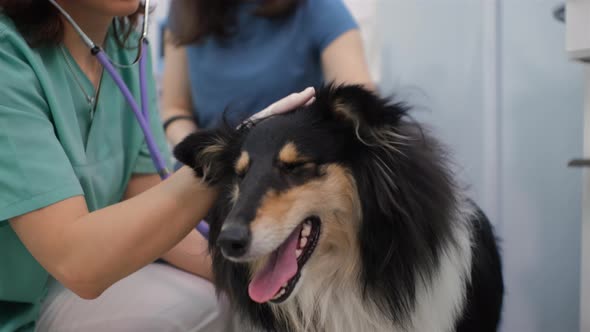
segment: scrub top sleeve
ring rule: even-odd
[[[346,6],[341,0],[313,0],[305,2],[306,18],[308,22],[310,37],[315,47],[322,52],[336,39],[344,33],[350,30],[359,28],[357,23]]]
[[[70,162],[54,131],[54,127],[50,119],[50,110],[35,72],[23,54],[28,54],[15,43],[8,40],[0,34],[0,92],[1,96],[0,101],[0,222],[47,206],[73,196],[82,195],[83,191]]]
[[[151,52],[146,52],[148,57],[146,65],[147,69],[146,71],[149,93],[149,111],[150,125],[154,139],[168,169],[171,170],[172,163],[170,150],[164,132],[158,105],[158,97],[154,78],[152,74],[152,61]],[[157,170],[153,163],[145,138],[142,136],[142,143],[137,160],[133,168],[133,174],[152,174],[157,173]],[[141,136],[144,132],[140,130]]]

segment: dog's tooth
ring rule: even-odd
[[[306,246],[307,242],[307,237],[301,237],[300,242],[300,248],[304,248]]]
[[[306,225],[303,226],[301,233],[302,236],[305,237],[309,236],[311,232],[311,226],[306,224]]]
[[[272,299],[272,300],[276,300],[277,299],[284,294],[284,289],[281,289]]]
[[[300,249],[296,249],[295,254],[296,252],[296,257],[300,257],[300,256],[302,252],[302,250]]]

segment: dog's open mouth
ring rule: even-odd
[[[264,266],[258,271],[254,275],[248,289],[249,295],[252,300],[259,303],[264,303],[270,301],[274,303],[280,303],[286,300],[294,289],[301,275],[301,271],[306,262],[308,261],[316,247],[319,239],[321,223],[319,218],[315,217],[310,217],[297,227],[282,245],[272,252],[270,257]]]

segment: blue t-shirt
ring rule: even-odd
[[[187,46],[189,75],[194,111],[200,128],[206,128],[216,125],[221,119],[226,108],[230,120],[240,120],[260,110],[281,98],[310,86],[319,86],[324,82],[321,61],[321,53],[330,43],[342,34],[358,27],[342,0],[304,0],[291,16],[281,19],[272,19],[256,16],[252,12],[257,6],[256,2],[240,4],[237,11],[237,33],[228,39],[220,41],[213,37],[209,37],[201,43]]]

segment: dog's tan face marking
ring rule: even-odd
[[[279,162],[285,164],[289,164],[304,163],[309,161],[309,158],[301,154],[298,150],[295,144],[291,142],[289,142],[283,146],[279,153]]]
[[[341,166],[334,164],[322,166],[322,176],[284,192],[269,191],[265,194],[257,211],[256,216],[250,226],[253,238],[251,250],[255,260],[251,264],[251,273],[258,271],[268,259],[270,253],[283,243],[293,230],[301,224],[306,218],[314,216],[319,217],[321,221],[321,235],[317,246],[312,256],[303,269],[317,273],[329,274],[339,272],[353,273],[358,261],[355,255],[355,250],[358,246],[356,238],[356,231],[360,224],[361,216],[361,207],[355,182],[348,170]],[[305,283],[302,279],[298,284],[305,288]]]
[[[247,170],[250,163],[250,157],[247,151],[242,151],[241,155],[240,156],[237,160],[234,167],[235,169],[236,174],[241,175],[239,174],[244,174]]]
[[[237,175],[242,176],[246,173],[249,167],[251,161],[249,153],[246,151],[242,151],[240,155],[234,164],[234,170]],[[236,203],[238,199],[240,191],[239,185],[236,182],[233,186],[230,197],[232,204]]]
[[[317,169],[317,165],[307,156],[301,153],[293,142],[287,142],[280,151],[277,159],[278,166],[283,168],[287,168],[296,166],[298,169],[308,173],[309,174],[314,174]]]

